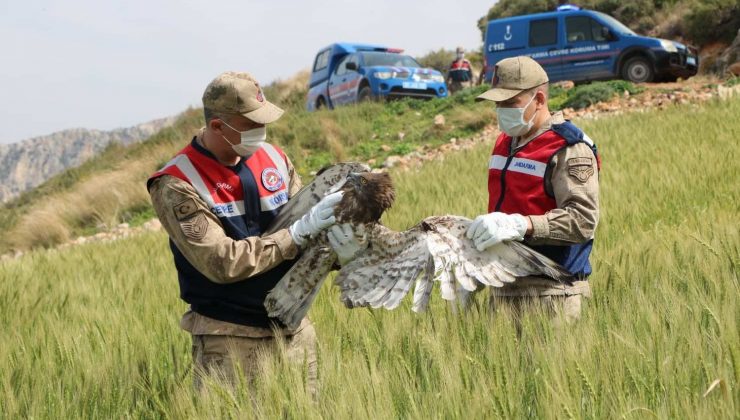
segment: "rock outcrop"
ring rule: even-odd
[[[0,144],[0,202],[7,202],[25,191],[33,188],[66,169],[78,166],[99,153],[112,143],[127,145],[144,140],[164,127],[173,124],[175,117],[150,121],[133,127],[104,131],[78,128],[61,131],[11,144]]]
[[[722,51],[713,63],[708,67],[708,71],[715,74],[720,77],[736,77],[740,76],[740,29],[738,29],[737,35],[732,43]]]

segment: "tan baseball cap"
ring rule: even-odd
[[[495,65],[491,83],[491,89],[480,95],[475,99],[478,101],[485,100],[498,101],[505,101],[524,91],[548,82],[549,80],[546,72],[536,61],[529,57],[525,56],[518,56],[501,60]]]
[[[229,71],[221,74],[208,84],[204,92],[202,99],[204,107],[218,113],[238,114],[260,124],[269,124],[280,118],[285,111],[268,101],[258,83],[249,73]]]

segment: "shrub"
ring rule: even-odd
[[[549,90],[549,94],[548,105],[551,110],[558,110],[563,108],[563,104],[568,98],[568,94],[570,91],[565,89],[560,86],[556,85],[551,85]]]
[[[402,142],[404,143],[399,143],[393,146],[391,152],[392,153],[398,155],[403,155],[407,154],[411,152],[415,149],[414,145],[407,142]]]
[[[417,60],[422,66],[436,69],[446,75],[450,64],[455,58],[455,52],[451,50],[447,50],[443,48],[438,49],[440,50],[432,51],[421,57],[418,57]]]
[[[650,29],[655,23],[652,17],[655,13],[655,8],[654,1],[650,0],[628,0],[620,2],[619,6],[613,11],[612,16],[618,20],[628,25],[633,29],[639,32],[643,33]]]
[[[566,90],[557,85],[550,86],[550,91],[548,105],[550,109],[556,110],[568,107],[576,109],[581,109],[598,102],[608,101],[617,95],[621,95],[625,91],[632,95],[642,92],[644,88],[636,86],[630,82],[622,80],[610,80],[612,81],[596,82],[585,85],[580,85],[570,90]]]
[[[626,91],[630,94],[636,94],[644,91],[644,87],[639,87],[628,81],[622,80],[610,80],[612,81],[600,82],[609,86],[613,89],[618,93]]]
[[[567,99],[562,104],[563,107],[568,107],[576,109],[581,109],[599,102],[604,102],[609,100],[616,96],[617,92],[613,87],[605,83],[594,83],[592,84],[580,86],[569,91]]]
[[[717,40],[729,43],[734,39],[740,26],[740,1],[736,0],[704,0],[693,2],[689,13],[685,16],[685,20],[689,38],[700,44],[705,44],[712,41]]]

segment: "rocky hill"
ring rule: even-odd
[[[21,193],[37,186],[53,176],[69,168],[76,167],[97,154],[113,143],[127,145],[144,140],[164,127],[171,125],[175,118],[171,117],[151,121],[131,127],[106,131],[78,128],[66,130],[10,144],[0,144],[0,202],[7,202]]]

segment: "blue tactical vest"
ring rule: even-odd
[[[231,168],[221,165],[211,153],[198,144],[195,139],[161,169],[149,178],[147,185],[159,176],[171,175],[190,183],[219,219],[227,235],[235,240],[261,235],[288,200],[289,176],[284,152],[269,143]],[[190,305],[194,312],[219,320],[243,325],[259,327],[283,326],[278,320],[269,318],[263,304],[266,295],[292,266],[296,260],[285,261],[269,271],[229,284],[221,284],[213,282],[200,272],[187,260],[171,239],[170,244],[178,274],[181,298]]]

